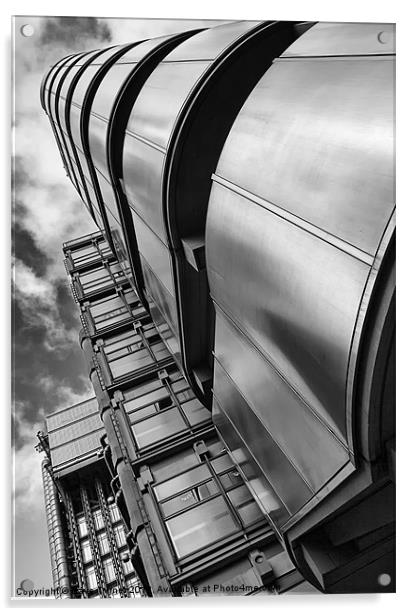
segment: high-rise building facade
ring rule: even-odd
[[[83,329],[81,337],[107,438],[106,458],[122,495],[119,507],[130,523],[144,572],[157,571],[159,585],[191,582],[191,556],[203,547],[190,541],[223,542],[237,529],[249,541],[256,506],[303,577],[325,592],[394,590],[394,414],[394,29],[393,25],[293,22],[236,22],[63,58],[47,72],[40,92],[68,175],[103,235],[64,246],[74,293],[81,306]],[[188,447],[188,464],[209,466],[205,479],[222,488],[183,514],[165,505],[178,494],[157,488],[166,478],[155,464]],[[216,430],[246,487],[233,488],[255,496],[245,518],[214,470]],[[160,517],[155,536],[171,548],[171,561],[158,546],[147,561],[153,541],[144,533],[146,512],[154,507]],[[207,529],[214,510],[222,523]],[[136,401],[149,399],[147,410]]]
[[[46,419],[46,431],[38,434],[39,440],[38,449],[47,454],[42,463],[42,470],[53,585],[57,598],[129,597],[142,595],[143,590],[132,564],[124,526],[110,486],[110,476],[100,454],[102,448],[101,439],[104,434],[96,398],[84,402],[49,415]]]
[[[57,489],[61,489],[60,522],[47,518],[55,585],[60,588],[69,579],[74,590],[86,588],[87,596],[169,596],[215,594],[253,594],[261,592],[281,593],[297,589],[316,592],[299,574],[243,479],[242,474],[216,432],[210,412],[197,399],[173,359],[102,235],[95,233],[64,244],[65,261],[74,297],[79,306],[82,326],[80,338],[97,398],[53,414],[46,418],[46,433],[39,435],[50,460],[44,463],[46,509],[56,511]],[[109,549],[111,537],[114,542],[111,556],[102,551],[102,545]],[[70,544],[71,560],[61,554],[69,551]]]

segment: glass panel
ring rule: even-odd
[[[137,443],[139,447],[144,447],[161,440],[169,437],[181,431],[186,429],[186,425],[176,408],[170,410],[149,418],[140,422],[132,427]]]
[[[196,503],[206,499],[215,494],[219,491],[214,479],[210,481],[171,499],[161,504],[161,507],[166,517],[169,516],[182,510],[187,508]]]
[[[108,506],[110,507],[109,508],[110,518],[112,522],[115,522],[120,520],[121,518],[119,510],[115,503]]]
[[[121,298],[116,294],[112,294],[103,300],[101,299],[97,301],[91,302],[89,309],[92,315],[95,319],[100,316],[106,314],[112,310],[123,306],[123,302]]]
[[[96,530],[98,530],[104,528],[104,522],[101,510],[100,509],[92,512],[93,517]]]
[[[124,574],[126,575],[135,571],[132,564],[130,560],[124,561],[122,559],[122,566]],[[124,553],[126,553],[125,551]]]
[[[175,393],[186,391],[187,389],[190,394],[192,390],[188,390],[188,383],[184,380],[186,379],[181,379],[177,381],[172,383],[172,388]]]
[[[80,537],[82,538],[88,534],[86,522],[84,516],[79,516],[77,519],[78,532]]]
[[[193,468],[154,487],[154,491],[159,501],[166,498],[204,481],[212,477],[210,472],[207,466],[204,464]]]
[[[92,560],[92,554],[91,549],[90,542],[91,541],[88,540],[81,542],[82,559],[84,563],[89,562],[87,561]]]
[[[220,481],[226,491],[230,488],[243,483],[242,479],[239,472],[235,470],[229,472],[219,476]]]
[[[140,341],[140,336],[137,335],[133,329],[129,329],[129,330],[119,335],[113,336],[108,337],[105,341],[105,351],[107,355],[118,349],[121,349],[125,347],[129,344]]]
[[[196,398],[192,400],[181,405],[183,410],[191,425],[192,426],[197,424],[211,419],[211,415],[210,410],[206,409]]]
[[[234,465],[230,458],[228,454],[219,457],[211,461],[211,463],[216,473],[219,473],[224,471],[234,466]]]
[[[123,526],[119,525],[113,529],[114,531],[117,546],[120,547],[126,545],[126,537],[125,532]]]
[[[110,559],[102,561],[106,580],[108,583],[114,581],[116,578],[113,562],[111,559]]]
[[[153,391],[134,399],[124,402],[124,408],[128,413],[146,406],[150,404],[155,402],[166,395],[167,395],[167,390],[163,387],[159,387]],[[156,382],[159,384],[159,381]],[[136,391],[139,392],[139,390]]]
[[[129,419],[132,424],[138,422],[138,421],[154,414],[157,413],[157,409],[155,405],[152,404],[147,406],[129,414]]]
[[[97,581],[95,572],[93,567],[89,567],[91,568],[86,568],[85,571],[86,576],[87,586],[89,590],[96,590],[97,588]]]
[[[195,551],[205,547],[237,531],[238,527],[231,515],[228,509],[223,497],[220,496],[198,506],[173,518],[165,523],[169,532],[178,557],[181,558]]]
[[[117,378],[139,369],[141,369],[153,363],[153,360],[146,349],[146,348],[139,351],[130,353],[123,357],[110,362],[110,367],[113,377]]]
[[[263,518],[263,515],[257,504],[246,486],[243,485],[229,492],[228,496],[233,504],[237,509],[240,516],[245,526],[252,524],[258,520]]]
[[[170,356],[169,352],[163,342],[160,341],[155,344],[151,345],[151,349],[155,356],[157,361],[160,361]]]
[[[102,533],[97,536],[98,540],[99,548],[101,556],[102,555],[107,554],[110,550],[110,548],[108,538],[106,533]]]
[[[186,471],[186,470],[199,464],[199,461],[193,449],[192,448],[168,457],[167,459],[151,465],[151,472],[156,482],[162,482],[170,477]],[[165,497],[167,495],[161,495],[159,498]]]

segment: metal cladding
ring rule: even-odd
[[[385,47],[383,55],[366,55],[368,48],[358,46],[355,35],[349,43],[345,35],[350,31],[339,24],[315,24],[280,58],[275,61],[245,103],[226,140],[215,174],[209,203],[206,242],[210,293],[216,305],[215,363],[214,394],[218,413],[221,406],[228,419],[240,428],[239,413],[248,427],[244,438],[292,516],[319,493],[332,477],[355,462],[354,424],[359,410],[354,405],[354,372],[362,340],[363,328],[377,276],[392,236],[392,214],[394,209],[394,178],[393,178],[393,69],[391,50]],[[281,462],[277,466],[261,457],[259,444],[267,442]],[[257,432],[251,433],[252,422],[244,415],[253,413]],[[374,38],[369,53],[377,54],[379,44]],[[282,489],[279,474],[285,483]]]
[[[357,588],[356,569],[365,567],[368,590],[377,589],[376,567],[393,571],[394,492],[392,459],[394,437],[394,26],[387,24],[266,22],[234,22],[213,28],[174,35],[68,58],[55,65],[43,81],[41,99],[50,119],[68,175],[116,253],[119,263],[103,262],[88,282],[89,272],[76,271],[72,278],[76,294],[83,301],[93,280],[125,278],[131,282],[165,346],[159,352],[173,355],[198,399],[212,411],[214,423],[248,481],[248,485],[304,575],[321,589],[334,592]],[[104,343],[95,351],[105,385],[112,388],[117,378],[110,369]],[[146,336],[144,319],[133,336]],[[93,300],[93,310],[99,311],[99,296]],[[326,554],[337,564],[325,565]],[[367,513],[376,501],[375,516]],[[136,360],[136,371],[147,369]]]
[[[286,592],[303,585],[303,578],[295,568],[216,431],[210,411],[196,397],[166,347],[147,312],[121,270],[108,244],[99,232],[64,244],[65,264],[72,281],[72,290],[81,312],[80,343],[86,359],[96,398],[47,417],[47,435],[38,436],[51,461],[54,478],[59,484],[68,486],[65,507],[71,538],[78,538],[80,559],[87,540],[91,561],[76,573],[77,587],[86,585],[88,596],[110,596],[116,579],[124,596],[129,594],[131,579],[124,580],[113,569],[117,556],[110,565],[106,558],[99,559],[100,532],[94,532],[93,516],[100,489],[94,478],[99,470],[103,488],[111,487],[115,503],[123,520],[133,567],[142,584],[140,592],[152,596],[203,594],[213,585],[213,593],[250,594],[266,592]],[[70,515],[70,504],[76,506],[88,538],[79,535],[76,514]],[[104,512],[104,499],[99,498],[100,509]]]

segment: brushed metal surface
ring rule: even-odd
[[[58,141],[61,147],[68,172],[72,182],[79,195],[92,214],[92,211],[83,185],[78,173],[75,162],[71,154],[71,148],[66,134],[63,129],[62,118],[59,113],[59,102],[61,90],[65,80],[66,75],[71,68],[83,54],[78,54],[62,65],[61,65],[54,75],[50,90],[49,97],[50,118],[54,125]]]
[[[82,148],[77,147],[73,139],[71,127],[71,109],[75,108],[72,104],[72,95],[79,78],[89,63],[95,58],[102,54],[103,50],[97,50],[87,53],[78,58],[79,59],[66,70],[59,84],[59,91],[56,91],[56,110],[63,137],[66,141],[69,155],[72,158],[76,176],[78,180],[79,191],[86,205],[89,209],[98,225],[102,230],[103,226],[102,213],[99,205],[86,159],[82,155]]]
[[[352,405],[353,377],[349,379],[350,366],[357,363],[362,325],[373,290],[366,286],[373,268],[381,268],[381,241],[394,207],[394,67],[391,55],[378,55],[369,47],[375,24],[339,24],[340,28],[313,26],[289,48],[298,55],[276,60],[247,99],[227,138],[213,181],[208,211],[206,235],[206,261],[211,294],[217,307],[215,345],[214,404],[238,432],[245,446],[290,512],[317,500],[317,495],[354,457],[353,430],[356,410]],[[272,438],[274,454],[279,448],[311,491],[311,497],[284,479],[289,475],[266,452]],[[301,55],[336,55],[339,51],[350,56],[310,58]],[[357,44],[364,39],[364,49]]]
[[[276,495],[273,488],[265,476],[262,468],[251,454],[250,450],[245,444],[245,435],[241,436],[242,431],[242,427],[235,428],[235,426],[223,411],[215,396],[214,396],[212,411],[213,422],[221,437],[231,452],[232,457],[239,467],[249,488],[261,506],[264,512],[274,521],[276,531],[290,516],[290,514],[280,497]],[[246,422],[248,419],[248,412],[245,416]],[[241,413],[239,417],[244,417]],[[272,440],[268,435],[270,441]]]
[[[274,372],[278,372],[304,400],[312,411],[321,416],[342,441],[346,441],[345,393],[347,363],[351,340],[360,300],[369,270],[368,266],[279,217],[270,211],[214,183],[209,206],[206,244],[209,282],[212,297],[231,317],[272,363]],[[215,348],[219,342],[216,337]]]
[[[257,26],[262,22],[257,21],[236,21],[205,29],[204,31],[186,41],[185,44],[179,46],[171,52],[165,60],[167,62],[196,61],[213,60],[223,50],[229,45],[233,43],[239,36]]]
[[[339,58],[281,61],[274,63],[246,102],[226,143],[216,173],[253,194],[257,195],[317,227],[373,256],[395,200],[393,175],[394,145],[394,65],[391,58]],[[314,31],[312,27],[304,36],[309,36]]]
[[[123,176],[125,191],[130,207],[154,233],[172,255],[171,260],[165,251],[165,269],[170,266],[173,283],[172,295],[178,306],[178,333],[184,369],[193,387],[198,387],[193,376],[193,370],[209,370],[212,355],[205,349],[211,327],[208,321],[208,294],[206,278],[202,273],[198,275],[183,257],[181,229],[177,230],[177,220],[185,220],[185,232],[197,230],[202,237],[210,182],[210,173],[219,154],[214,151],[214,143],[222,143],[230,125],[215,123],[211,116],[211,107],[205,101],[214,99],[212,83],[218,82],[216,89],[227,94],[220,109],[214,109],[214,116],[231,117],[231,106],[237,110],[238,98],[242,101],[271,61],[277,48],[272,39],[263,53],[265,34],[265,25],[259,22],[236,22],[198,33],[181,43],[163,59],[147,79],[135,102],[128,122],[123,151]],[[239,82],[250,83],[234,60],[242,55],[242,48],[247,40],[249,45],[248,75],[253,75],[265,66],[245,93]],[[188,147],[184,154],[185,135],[194,125],[203,127],[205,142],[199,141],[199,152]],[[181,184],[186,186],[185,199],[170,205],[181,187],[173,185],[179,168],[185,168]],[[137,240],[142,257],[151,264],[149,257],[140,246],[139,230],[137,228]],[[230,79],[234,79],[231,105],[228,101]],[[203,105],[197,116],[195,110]],[[254,47],[255,35],[259,42]],[[208,125],[212,126],[211,131],[205,130]]]
[[[340,55],[344,56],[353,55],[395,54],[395,24],[387,23],[347,23],[321,22],[316,24],[296,41],[283,53],[281,57],[314,56],[329,56]]]
[[[221,311],[217,311],[216,324],[216,335],[214,393],[225,412],[226,406],[222,402],[228,402],[233,424],[238,425],[238,417],[242,415],[247,426],[257,424],[263,426],[272,439],[273,453],[274,459],[272,473],[284,477],[286,471],[281,473],[280,462],[275,462],[275,457],[280,458],[280,451],[292,467],[291,478],[295,473],[307,487],[307,493],[316,493],[332,475],[348,462],[349,457],[348,452],[322,420],[309,409],[297,392],[292,392],[289,384],[276,373],[270,363],[260,354],[247,337],[234,327]],[[248,443],[252,451],[259,451],[267,438],[251,439],[251,434],[247,433]],[[302,498],[299,489],[295,488],[288,497],[296,502]],[[231,404],[232,397],[235,401],[244,399],[241,412],[241,403]],[[283,502],[289,502],[286,495]],[[267,459],[271,461],[271,453]]]
[[[110,119],[116,99],[124,83],[140,62],[159,45],[172,37],[166,36],[142,42],[134,48],[122,55],[106,74],[97,91],[94,97],[89,122],[89,137],[91,153],[94,165],[99,168],[106,177],[110,178],[107,162],[106,142],[107,138],[108,123]]]
[[[73,182],[74,180],[72,172],[67,160],[67,156],[62,145],[59,134],[51,115],[50,98],[51,100],[51,90],[57,73],[60,67],[70,61],[72,56],[62,59],[53,66],[51,68],[44,79],[42,83],[41,101],[48,116],[64,166],[68,174],[71,181]]]
[[[96,116],[96,106],[92,116],[93,105],[96,101],[96,95],[114,64],[121,54],[129,50],[131,45],[111,47],[94,58],[91,64],[84,69],[73,91],[70,109],[70,116],[73,139],[79,149],[84,150],[90,179],[99,209],[102,215],[106,233],[116,254],[121,267],[133,286],[134,282],[130,260],[127,253],[125,235],[121,222],[107,164],[107,155],[102,155],[100,169],[94,165],[91,152],[89,135],[90,127],[94,120],[98,122],[99,128],[101,149],[106,150],[107,131],[111,107],[107,111],[107,119],[103,116]],[[112,83],[112,95],[116,95],[124,79],[123,75],[117,85]]]

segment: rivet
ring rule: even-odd
[[[20,30],[22,35],[25,37],[31,37],[34,33],[34,27],[30,24],[26,24],[22,26]]]
[[[377,37],[379,42],[382,44],[386,44],[388,43],[390,38],[389,33],[388,31],[380,31]]]
[[[379,585],[384,586],[388,586],[391,582],[391,577],[390,575],[386,573],[383,573],[379,575],[378,580]]]

